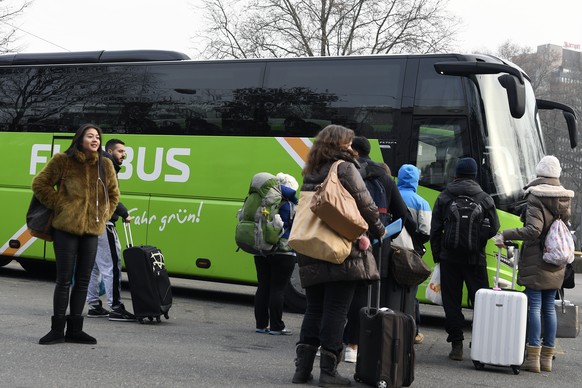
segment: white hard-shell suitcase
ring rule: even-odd
[[[513,290],[503,290],[498,287],[499,281],[499,274],[502,249],[500,248],[498,254],[497,271],[495,281],[495,287],[491,289],[481,289],[476,292],[474,306],[472,335],[470,347],[471,351],[471,358],[477,371],[483,369],[485,364],[490,365],[511,367],[514,374],[519,374],[524,358],[526,335],[527,309],[527,298],[524,293]],[[513,255],[513,270],[512,289],[514,289],[519,252],[516,244],[507,247],[508,259]]]

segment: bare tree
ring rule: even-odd
[[[510,60],[518,65],[528,74],[537,97],[563,103],[572,107],[575,111],[579,123],[582,116],[582,66],[574,62],[568,62],[568,82],[559,80],[560,68],[564,60],[562,50],[559,46],[546,45],[538,47],[536,53],[526,47],[521,47],[510,42],[505,42],[499,49],[499,56]],[[565,131],[565,122],[562,113],[556,110],[546,111],[541,110],[539,116],[544,132],[545,150],[547,154],[557,155],[562,165],[561,183],[566,187],[578,193],[582,191],[582,179],[580,179],[579,161],[580,150],[570,150],[569,142],[565,145],[567,135]],[[571,217],[572,229],[576,230],[578,237],[582,236],[582,200],[576,195],[572,201]]]
[[[455,18],[446,14],[446,0],[234,0],[203,0],[203,9],[207,27],[195,37],[204,43],[205,48],[200,54],[207,58],[234,58],[300,56],[319,56],[394,53],[408,52],[413,53],[444,52],[451,48],[458,23]]]
[[[25,0],[18,5],[12,5],[12,3],[5,0],[0,0],[0,54],[8,52],[18,51],[19,48],[11,47],[16,40],[15,33],[18,28],[13,25],[13,21],[24,12],[24,10],[32,4],[33,0]]]

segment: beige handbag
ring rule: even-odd
[[[349,192],[344,188],[339,179],[338,174],[338,167],[342,160],[338,160],[332,165],[326,178],[322,184],[318,186],[311,201],[311,210],[331,228],[341,235],[352,241],[357,238],[368,229],[367,223],[363,218],[360,213],[355,200]]]
[[[289,238],[288,243],[295,251],[306,256],[336,264],[342,264],[350,253],[352,246],[351,240],[341,236],[332,229],[316,215],[312,212],[310,205],[315,192],[309,192],[301,191],[299,201]]]

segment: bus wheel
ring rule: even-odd
[[[30,274],[34,276],[45,278],[56,278],[56,267],[55,263],[36,260],[21,260],[20,265]]]
[[[10,263],[12,260],[12,258],[7,256],[0,256],[0,267],[3,267]]]
[[[299,274],[299,270],[298,265],[296,265],[292,275],[289,283],[285,291],[285,305],[287,309],[291,312],[296,313],[304,313],[306,308],[306,303],[305,292],[300,283]]]

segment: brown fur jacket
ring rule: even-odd
[[[111,217],[119,200],[119,193],[115,170],[111,161],[103,157],[103,163],[106,186],[98,178],[98,153],[88,156],[81,152],[76,152],[72,158],[63,153],[55,154],[45,167],[34,179],[32,185],[32,190],[41,203],[54,210],[54,217],[51,225],[56,229],[78,235],[101,235],[104,230],[105,224]],[[58,190],[54,188],[58,185]]]

